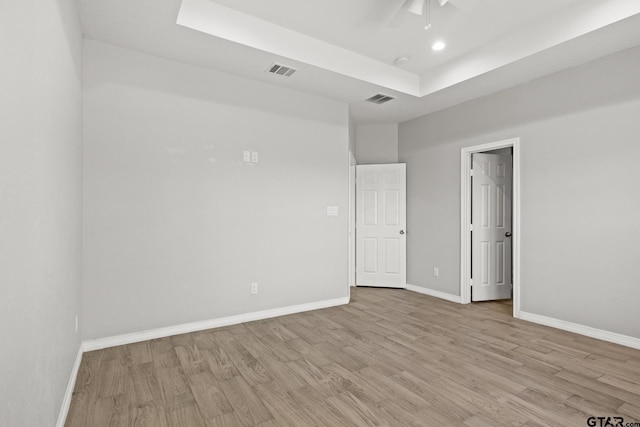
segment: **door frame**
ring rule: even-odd
[[[518,318],[520,314],[521,299],[520,286],[520,250],[521,244],[520,223],[520,138],[515,138],[462,148],[461,153],[461,239],[460,286],[461,304],[467,304],[471,302],[471,285],[470,281],[471,267],[471,182],[472,154],[504,148],[513,148],[513,155],[512,222],[513,235],[512,240],[512,254],[513,260],[512,264],[513,280],[513,316]]]
[[[349,191],[348,227],[348,287],[350,293],[350,288],[356,286],[356,229],[355,224],[356,214],[355,210],[356,206],[356,168],[357,162],[355,157],[351,151],[349,151],[349,177],[348,179]]]

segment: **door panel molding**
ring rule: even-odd
[[[521,303],[520,280],[520,250],[521,244],[520,221],[520,138],[513,138],[494,142],[461,148],[461,217],[460,286],[461,303],[466,304],[471,302],[471,187],[472,154],[504,148],[513,148],[513,186],[512,190],[513,212],[512,222],[513,280],[513,316],[519,319]]]

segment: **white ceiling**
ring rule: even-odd
[[[216,69],[349,102],[356,122],[400,122],[481,96],[618,51],[640,44],[640,0],[479,0],[478,7],[465,13],[449,3],[441,7],[437,0],[432,1],[432,26],[427,32],[423,28],[424,18],[404,11],[387,26],[390,17],[403,0],[155,0],[81,0],[81,18],[86,37],[183,62]],[[271,75],[264,72],[275,61],[300,69],[291,79]],[[362,101],[379,91],[398,98],[386,104],[376,105]],[[429,49],[435,40],[444,40],[448,47],[440,53]],[[402,67],[393,65],[395,57],[410,56],[410,62]]]
[[[404,0],[325,0],[321,1],[281,0],[262,1],[250,0],[215,0],[216,3],[349,50],[391,65],[397,57],[404,55],[410,56],[412,61],[402,68],[413,73],[421,74],[435,67],[462,55],[520,27],[555,13],[580,0],[540,0],[532,1],[504,0],[482,0],[471,12],[463,13],[450,3],[440,7],[437,0],[432,1],[432,28],[428,31],[423,30],[425,18],[406,12],[400,14],[401,18],[385,25]],[[449,48],[439,53],[432,52],[430,47],[437,39],[446,39]]]

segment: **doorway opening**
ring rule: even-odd
[[[461,302],[465,304],[473,301],[512,300],[512,312],[514,317],[518,317],[520,310],[520,155],[519,138],[462,148],[461,152]]]

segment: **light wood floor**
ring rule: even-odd
[[[96,351],[84,354],[66,425],[70,427],[133,426],[357,426],[361,425],[410,426],[586,426],[589,416],[623,416],[626,422],[640,422],[640,351],[513,319],[510,305],[502,303],[455,304],[403,290],[355,288],[349,305]]]

